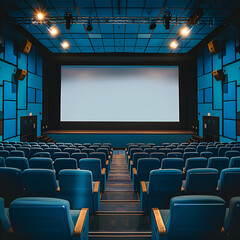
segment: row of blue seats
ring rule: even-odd
[[[146,169],[134,176],[135,180],[134,185],[138,184],[140,192],[140,198],[142,211],[144,211],[149,214],[152,208],[156,208],[165,209],[169,207],[169,202],[172,197],[182,195],[216,195],[220,196],[225,200],[227,205],[232,197],[240,196],[240,168],[225,169],[221,172],[219,180],[219,174],[218,170],[214,169],[206,169],[199,168],[189,170],[186,175],[186,180],[183,180],[183,174],[180,170],[174,169],[161,169],[151,170],[148,178],[148,173]]]
[[[54,198],[30,197],[26,198],[18,198],[12,202],[9,209],[4,207],[4,200],[0,197],[0,235],[1,239],[28,240],[40,239],[51,240],[89,240],[89,208],[83,208],[79,210],[71,210],[69,202],[66,200]]]
[[[100,196],[101,186],[100,182],[105,176],[100,174],[100,181],[94,181],[93,175],[92,171],[80,169],[82,170],[61,170],[59,173],[59,181],[56,181],[55,173],[53,170],[41,169],[28,169],[23,171],[23,172],[18,169],[12,168],[0,168],[0,195],[5,201],[7,207],[14,199],[25,196],[32,197],[58,197],[69,201],[71,209],[76,209],[89,208],[90,213],[98,211],[100,204]]]
[[[164,209],[153,208],[151,214],[151,222],[152,240],[214,240],[212,239],[221,240],[236,240],[240,239],[240,230],[239,226],[240,222],[240,197],[231,198],[229,208],[227,208],[224,200],[219,197],[213,196],[204,196],[198,195],[196,196],[181,196],[172,198],[170,204],[170,208],[166,210]]]

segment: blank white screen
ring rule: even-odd
[[[173,66],[162,67],[156,66],[62,66],[61,71],[61,121],[82,122],[179,122],[179,87],[178,66]]]

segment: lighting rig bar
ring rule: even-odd
[[[153,21],[157,24],[162,24],[166,23],[164,18],[144,17],[72,17],[72,24],[87,24],[91,21],[91,24],[151,24]],[[65,23],[66,25],[66,19],[63,17],[49,17],[43,20],[38,20],[34,18],[30,17],[16,17],[18,18],[14,18],[18,24],[36,24],[34,25],[42,24],[47,24],[52,23],[50,24]],[[202,17],[198,22],[198,24],[217,25],[222,24],[224,20],[223,18],[218,18]],[[189,17],[172,17],[170,23],[173,24],[185,24],[189,21]]]

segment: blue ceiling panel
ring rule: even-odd
[[[240,7],[240,1],[235,0],[231,1],[225,0],[220,1],[212,0],[205,1],[187,0],[178,1],[174,0],[106,0],[38,0],[2,0],[0,3],[0,8],[7,12],[14,20],[23,27],[53,53],[66,53],[121,52],[152,53],[187,53],[205,38],[209,34]],[[209,19],[209,22],[201,22],[193,27],[189,36],[185,39],[180,37],[179,33],[182,27],[186,24],[187,20],[193,13],[195,8],[202,8],[204,13],[203,19]],[[54,17],[55,21],[51,23],[55,24],[61,34],[54,38],[50,34],[46,26],[41,24],[35,25],[31,23],[39,8],[39,4],[45,11],[47,21],[51,22]],[[75,19],[69,30],[66,29],[64,15],[66,12],[71,13]],[[170,29],[166,31],[162,18],[167,11],[171,14]],[[153,18],[161,17],[153,31],[149,29],[149,21]],[[172,40],[178,40],[179,44],[177,49],[171,50],[169,45]],[[69,50],[64,50],[60,44],[66,39],[70,45]],[[89,18],[93,18],[94,22],[92,23],[93,29],[88,32],[87,27]],[[106,19],[106,21],[99,23],[96,18]],[[175,22],[180,18],[185,18],[186,20],[181,20],[181,24]],[[222,20],[213,24],[213,18]],[[27,23],[24,19],[29,19]]]

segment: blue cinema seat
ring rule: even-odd
[[[17,168],[21,170],[21,171],[25,171],[24,170],[29,168],[29,163],[27,158],[23,157],[8,157],[5,159],[5,163],[7,167]]]
[[[218,149],[219,151],[218,147],[207,147],[206,150],[208,152],[212,152],[214,157],[217,157],[218,155]]]
[[[5,202],[5,206],[8,207],[13,200],[17,198],[22,196],[23,192],[22,180],[21,179],[22,172],[20,169],[4,167],[5,168],[0,168],[0,197],[4,198]]]
[[[84,148],[86,149],[82,149],[81,152],[83,153],[87,153],[89,157],[90,152],[91,153],[96,151],[94,149]]]
[[[160,151],[158,152],[164,153],[166,156],[170,151],[171,153],[171,149],[169,148],[162,148],[158,150]]]
[[[184,160],[181,158],[164,158],[163,160],[162,158],[161,169],[177,169],[183,171],[184,165]]]
[[[187,159],[190,158],[194,157],[198,157],[201,155],[197,152],[184,152],[183,156],[184,164],[185,164]]]
[[[212,157],[208,159],[208,163],[207,167],[210,168],[214,168],[218,170],[219,171],[219,175],[220,174],[222,170],[228,168],[229,164],[229,158],[225,157]]]
[[[3,148],[5,149],[5,150],[10,152],[16,150],[16,147],[12,146],[7,146]]]
[[[199,169],[192,169],[187,171],[186,176],[186,181],[183,181],[183,189],[186,194],[191,195],[197,195],[195,194],[202,195],[216,195],[217,186],[218,184],[218,180],[219,174],[217,169],[197,168]]]
[[[240,168],[227,168],[229,169],[225,169],[221,172],[219,181],[218,186],[220,196],[225,200],[228,205],[230,199],[233,197],[240,196]]]
[[[70,158],[70,156],[69,152],[55,152],[52,157],[53,161],[58,158]]]
[[[149,179],[149,174],[151,170],[158,169],[160,168],[160,160],[155,158],[141,158],[143,159],[139,159],[137,163],[137,168],[133,168],[133,180],[132,178],[133,184],[133,189],[138,192],[140,191],[140,182],[143,181],[148,181]]]
[[[133,174],[133,173],[132,169],[137,167],[137,161],[141,158],[147,158],[149,157],[149,153],[143,152],[135,152],[133,155],[132,161],[131,159],[129,163],[129,170],[131,179]]]
[[[0,167],[6,167],[5,162],[5,158],[1,157],[0,158]]]
[[[52,155],[56,152],[61,152],[61,149],[57,148],[53,148],[52,147],[44,149],[44,152],[49,152],[52,158],[54,156]]]
[[[218,152],[218,156],[223,157],[224,157],[226,152],[229,151],[231,151],[231,147],[220,147]]]
[[[228,239],[233,240],[239,240],[240,238],[240,226],[239,228],[240,222],[240,197],[235,197],[231,199],[229,205],[229,209],[226,210],[226,216],[224,224],[224,229],[226,232],[228,236]]]
[[[207,196],[195,195],[197,196],[190,195],[192,196],[185,196],[175,197],[171,199],[170,204],[170,210],[160,210],[156,208],[153,208],[151,214],[151,220],[152,240],[158,239],[167,240],[211,240],[215,239],[217,240],[221,239],[221,231],[224,221],[225,214],[226,208],[224,200],[219,197],[215,196]]]
[[[76,209],[89,208],[90,214],[98,210],[100,206],[100,181],[93,182],[93,177],[91,172],[87,170],[62,170],[59,174],[59,186],[60,188],[59,197],[68,200],[70,203],[71,209]]]
[[[35,240],[44,240],[42,239],[51,240],[70,240],[77,239],[86,240],[88,239],[89,225],[89,213],[88,209],[76,210],[70,210],[70,205],[68,201],[60,199],[52,198],[29,197],[27,198],[20,198],[15,200],[11,205],[9,209],[10,221],[12,225],[14,239]]]
[[[32,157],[31,159],[30,157],[29,164],[30,168],[47,169],[54,170],[53,161],[51,158],[37,157]]]
[[[140,152],[144,152],[142,148],[131,148],[127,159],[128,166],[130,166],[130,161],[132,160],[134,152],[135,153]]]
[[[51,154],[48,152],[37,152],[39,153],[35,153],[33,157],[40,157],[51,158]]]
[[[141,181],[140,190],[141,209],[149,214],[150,214],[152,208],[158,208],[162,209],[169,208],[170,199],[175,196],[181,195],[182,177],[182,171],[175,169],[166,169],[164,170],[160,169],[158,170],[152,170],[149,175],[149,182]]]
[[[185,174],[188,170],[196,168],[205,168],[207,167],[207,163],[208,163],[207,159],[202,157],[190,157],[192,158],[187,158],[186,161],[184,170]]]
[[[77,161],[76,159],[72,158],[59,158],[54,161],[54,168],[56,172],[56,176],[58,180],[58,175],[61,170],[68,169],[76,169],[78,168]]]
[[[30,149],[30,156],[28,157],[33,157],[34,155],[35,154],[39,152],[43,152],[43,149],[39,147],[33,147],[31,148]]]
[[[209,159],[209,158],[214,156],[212,152],[209,152],[205,151],[200,153],[200,157],[204,157],[208,159]]]
[[[93,152],[89,154],[89,158],[97,158],[101,160],[101,162],[102,168],[106,168],[106,176],[108,179],[108,175],[110,170],[110,165],[109,160],[106,160],[106,154],[102,152]]]
[[[88,170],[92,172],[93,177],[93,181],[100,181],[100,190],[101,192],[105,189],[106,185],[106,168],[102,168],[101,161],[100,159],[96,158],[87,158],[79,160],[79,168],[82,170]]]
[[[154,152],[150,154],[150,158],[157,158],[161,161],[159,162],[162,162],[162,159],[166,157],[166,154],[161,152]]]
[[[86,153],[78,152],[80,153],[72,153],[71,158],[73,158],[77,160],[78,163],[80,159],[84,158],[88,158],[88,154]]]
[[[12,157],[25,157],[25,153],[23,151],[19,150],[14,150],[10,152],[9,156]]]
[[[206,145],[198,145],[196,149],[198,153],[199,152],[200,153],[206,151]]]
[[[70,156],[72,153],[80,152],[80,149],[76,148],[64,148],[63,152],[69,153]]]
[[[4,240],[7,239],[8,232],[11,226],[11,225],[8,214],[8,210],[9,209],[5,208],[4,199],[0,197],[0,239]]]
[[[144,149],[144,153],[145,152],[149,154],[154,153],[152,152],[157,152],[157,149],[153,147],[154,148],[148,148]]]
[[[226,151],[225,153],[225,157],[228,157],[230,160],[230,158],[240,156],[240,152],[235,150],[230,150],[232,151]]]
[[[229,164],[229,168],[238,168],[239,167],[240,169],[240,157],[232,157],[230,160]]]
[[[0,157],[2,157],[6,159],[8,157],[9,157],[10,154],[9,151],[5,150],[0,150]]]
[[[172,152],[171,152],[167,154],[167,157],[170,158],[182,158],[183,157],[183,153],[181,152],[176,152],[178,151],[174,152],[176,151]]]
[[[22,182],[24,189],[24,194],[25,196],[40,197],[56,197],[56,191],[58,186],[57,185],[55,173],[53,170],[45,169],[28,169],[22,172]]]
[[[22,146],[23,147],[18,147],[17,150],[20,150],[24,152],[25,153],[25,157],[28,158],[30,157],[30,146],[26,147]]]

